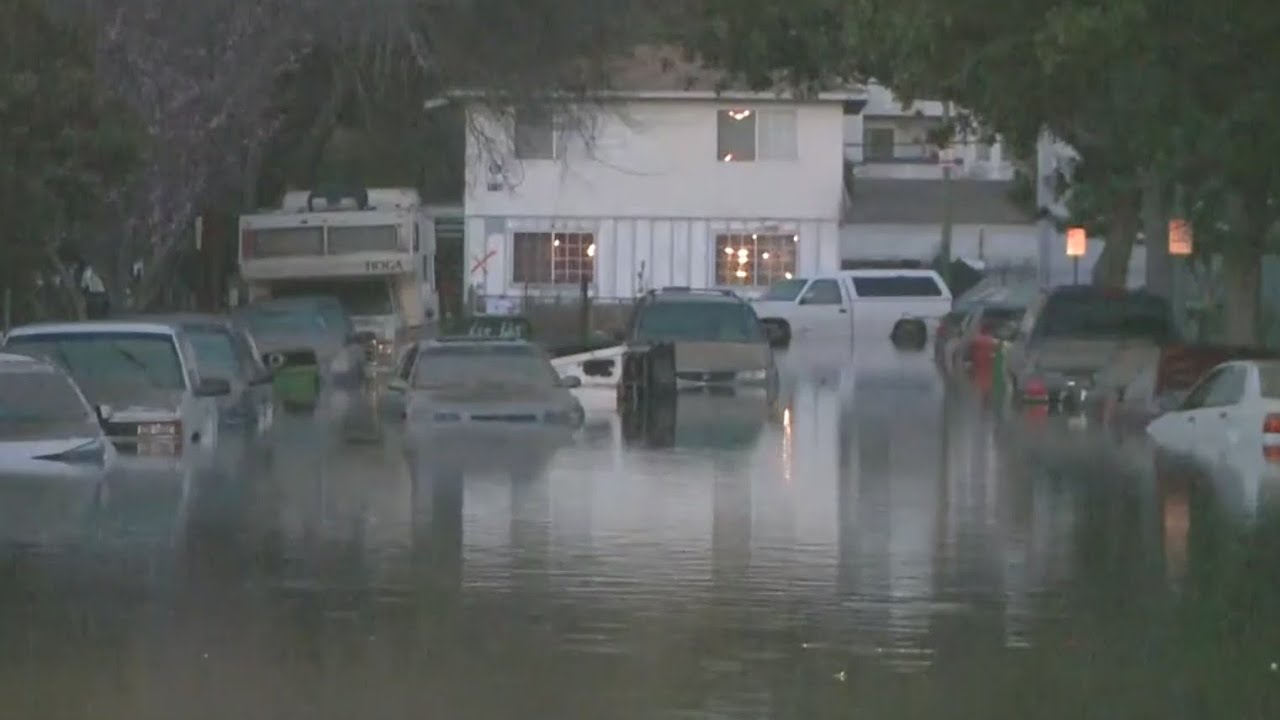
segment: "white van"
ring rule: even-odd
[[[811,278],[797,278],[776,283],[752,306],[779,344],[788,344],[793,339],[836,339],[855,336],[877,342],[888,340],[896,324],[905,319],[923,319],[931,323],[951,310],[952,295],[944,280],[935,271],[915,269],[859,269]]]

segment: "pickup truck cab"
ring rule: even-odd
[[[826,340],[857,337],[887,340],[898,324],[909,319],[933,321],[941,318],[951,311],[952,295],[943,279],[933,270],[903,269],[859,269],[812,277],[784,280],[770,287],[753,306],[777,345],[786,346],[794,339]]]

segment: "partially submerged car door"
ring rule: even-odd
[[[795,313],[799,332],[816,337],[839,337],[851,333],[852,325],[848,296],[837,278],[818,278],[811,281],[798,298]]]

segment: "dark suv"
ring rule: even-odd
[[[729,290],[700,290],[683,287],[670,287],[650,291],[640,298],[633,311],[625,335],[625,344],[631,347],[668,343],[674,346],[677,384],[682,387],[764,388],[771,400],[777,396],[778,375],[773,352],[764,328],[750,304]]]

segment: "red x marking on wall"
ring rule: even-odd
[[[485,269],[488,261],[497,254],[497,250],[491,250],[482,257],[478,258],[473,257],[475,263],[471,269],[472,274]]]

